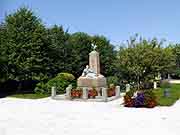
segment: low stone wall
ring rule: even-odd
[[[66,94],[62,95],[56,95],[56,91],[55,87],[52,87],[51,98],[57,100],[66,100],[81,101],[89,101],[102,102],[106,102],[114,100],[120,97],[120,86],[116,86],[115,89],[115,95],[110,97],[108,97],[108,89],[103,87],[100,87],[99,90],[100,92],[101,90],[101,95],[99,91],[97,97],[96,95],[95,98],[89,98],[88,95],[89,88],[85,87],[82,87],[82,93],[81,97],[77,98],[72,98],[71,93],[72,89],[72,85],[69,85],[66,89]]]

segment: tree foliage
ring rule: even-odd
[[[175,44],[177,45],[171,45],[171,46],[173,49],[173,53],[175,56],[176,67],[174,69],[173,74],[172,72],[171,77],[176,78],[178,78],[179,80],[180,76],[180,44]]]
[[[13,65],[13,67],[9,73],[9,77],[12,79],[21,80],[32,79],[36,79],[41,80],[44,76],[48,74],[49,67],[48,50],[48,46],[47,33],[45,28],[42,24],[39,18],[34,15],[32,11],[27,9],[28,8],[21,8],[14,13],[7,16],[6,17],[5,22],[6,32],[5,30],[6,39],[3,45],[1,45],[5,48],[3,53],[7,54],[8,58],[8,65]]]
[[[88,63],[89,52],[90,53],[92,49],[91,43],[91,39],[89,35],[85,33],[81,32],[78,32],[71,35],[70,36],[67,43],[68,44],[67,47],[68,48],[66,52],[64,53],[67,55],[66,59],[63,59],[67,62],[65,63],[66,71],[71,73],[78,77],[80,76],[84,68]]]
[[[176,60],[176,69],[180,71],[180,48],[178,44],[176,46],[162,47],[163,42],[159,42],[155,39],[151,40],[141,39],[138,40],[137,36],[130,38],[127,43],[127,47],[121,47],[119,51],[117,52],[114,47],[106,37],[97,35],[93,36],[82,32],[78,32],[71,34],[64,30],[62,26],[55,25],[49,28],[45,27],[39,18],[30,10],[24,7],[19,9],[15,12],[6,16],[4,22],[0,23],[0,80],[6,80],[10,79],[15,80],[39,80],[43,84],[61,72],[65,72],[73,74],[76,78],[80,76],[85,66],[88,64],[89,54],[93,49],[92,44],[93,42],[97,46],[96,50],[100,53],[101,73],[107,77],[110,76],[118,76],[117,82],[121,78],[130,81],[134,81],[138,83],[153,79],[156,75],[160,73],[162,74],[171,73]]]
[[[121,48],[118,53],[118,59],[119,59],[118,63],[118,67],[123,74],[125,79],[137,82],[137,84],[140,84],[140,82],[144,82],[156,78],[154,77],[158,75],[158,73],[164,74],[162,73],[168,73],[172,68],[174,65],[174,57],[171,48],[165,48],[161,47],[162,43],[163,42],[159,42],[155,39],[149,41],[145,39],[143,39],[137,40],[137,37],[134,41],[134,39],[130,39],[129,43],[127,48]]]
[[[48,54],[50,59],[51,59],[51,64],[53,64],[49,67],[51,67],[50,73],[53,78],[57,73],[61,72],[66,71],[66,64],[68,61],[67,59],[69,54],[71,54],[71,52],[69,51],[67,42],[70,35],[66,32],[64,30],[62,26],[59,26],[55,25],[51,28],[47,29],[48,35],[48,37],[47,37],[50,42],[49,46],[49,50]]]

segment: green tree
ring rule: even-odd
[[[173,53],[175,56],[176,65],[175,69],[171,75],[173,78],[180,78],[180,44],[175,44],[177,45],[171,45],[171,46],[173,49]]]
[[[67,53],[66,51],[66,59],[64,59],[66,68],[65,66],[66,71],[64,72],[68,72],[71,73],[77,77],[79,77],[81,75],[84,68],[88,63],[89,54],[92,50],[91,42],[91,38],[88,34],[80,32],[79,32],[72,34],[68,40],[67,44],[68,49],[66,50],[70,51]]]
[[[4,45],[6,41],[6,35],[5,31],[6,33],[6,28],[2,22],[0,25],[0,81],[4,81],[7,80],[8,72],[8,63],[7,54],[5,53],[7,49],[8,48]]]
[[[38,17],[36,17],[32,11],[24,7],[19,9],[14,13],[9,15],[5,17],[6,36],[6,42],[4,42],[4,46],[6,46],[5,54],[7,54],[8,58],[8,65],[15,65],[11,69],[11,75],[8,76],[12,78],[13,79],[19,80],[34,79],[40,80],[42,79],[46,76],[48,75],[49,67],[50,59],[49,61],[48,55],[49,45],[48,47],[49,42],[47,38],[47,33],[45,28]]]
[[[54,76],[58,74],[56,73],[64,72],[68,70],[66,66],[68,61],[69,54],[71,54],[70,50],[68,46],[68,40],[70,36],[67,32],[64,31],[62,26],[60,26],[54,25],[53,27],[48,29],[48,38],[50,42],[50,49],[48,53],[50,58],[52,62],[51,69],[51,75]]]
[[[174,57],[171,48],[165,48],[161,47],[161,46],[163,42],[159,42],[155,39],[148,41],[144,39],[137,40],[137,37],[133,38],[132,37],[128,43],[127,48],[122,48],[119,50],[118,59],[119,59],[118,63],[118,67],[121,71],[126,77],[126,79],[129,79],[130,81],[134,81],[138,84],[138,89],[141,82],[144,82],[153,79],[160,73],[162,74],[167,73],[171,70],[174,65]]]

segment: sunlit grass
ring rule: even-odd
[[[19,98],[26,99],[39,99],[49,97],[49,95],[43,94],[15,94],[10,96],[11,97]]]
[[[158,105],[163,106],[170,106],[174,104],[179,98],[180,100],[180,84],[172,84],[170,90],[169,88],[170,95],[169,97],[165,97],[164,94],[164,89],[162,88],[160,88],[156,90],[154,90],[154,92],[157,98]]]

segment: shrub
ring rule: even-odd
[[[118,85],[119,82],[117,81],[119,80],[118,77],[114,76],[109,76],[108,78],[107,76],[107,81],[108,85],[115,84],[113,85]]]
[[[131,91],[126,92],[126,95],[130,97],[133,97],[134,93],[138,90],[134,89],[129,90]]]
[[[75,78],[72,74],[66,73],[59,73],[56,77],[48,81],[46,84],[48,91],[48,93],[50,93],[51,87],[54,86],[56,87],[58,95],[59,94],[65,93],[65,90],[68,85],[71,84],[74,86],[75,84]]]
[[[66,73],[60,73],[54,78],[53,78],[46,83],[41,82],[36,85],[35,92],[38,93],[49,94],[51,93],[51,89],[54,85],[56,87],[56,91],[58,95],[59,94],[65,93],[65,90],[68,85],[71,84],[72,84],[74,87],[76,83],[75,78],[72,74]]]
[[[173,73],[171,75],[172,78],[175,79],[180,79],[180,69],[178,68],[176,69],[175,69]]]
[[[46,91],[48,91],[45,83],[43,82],[38,82],[40,83],[36,84],[35,91],[34,89],[35,93],[40,94],[47,94],[48,92]]]
[[[152,81],[147,81],[149,82],[144,82],[142,86],[142,89],[152,89],[154,84]]]
[[[144,93],[145,98],[144,105],[149,108],[155,107],[157,105],[156,98],[156,97],[152,90],[145,90]]]
[[[124,83],[120,83],[120,85],[119,85],[121,89],[120,90],[120,91],[125,92],[126,90],[126,84]]]

